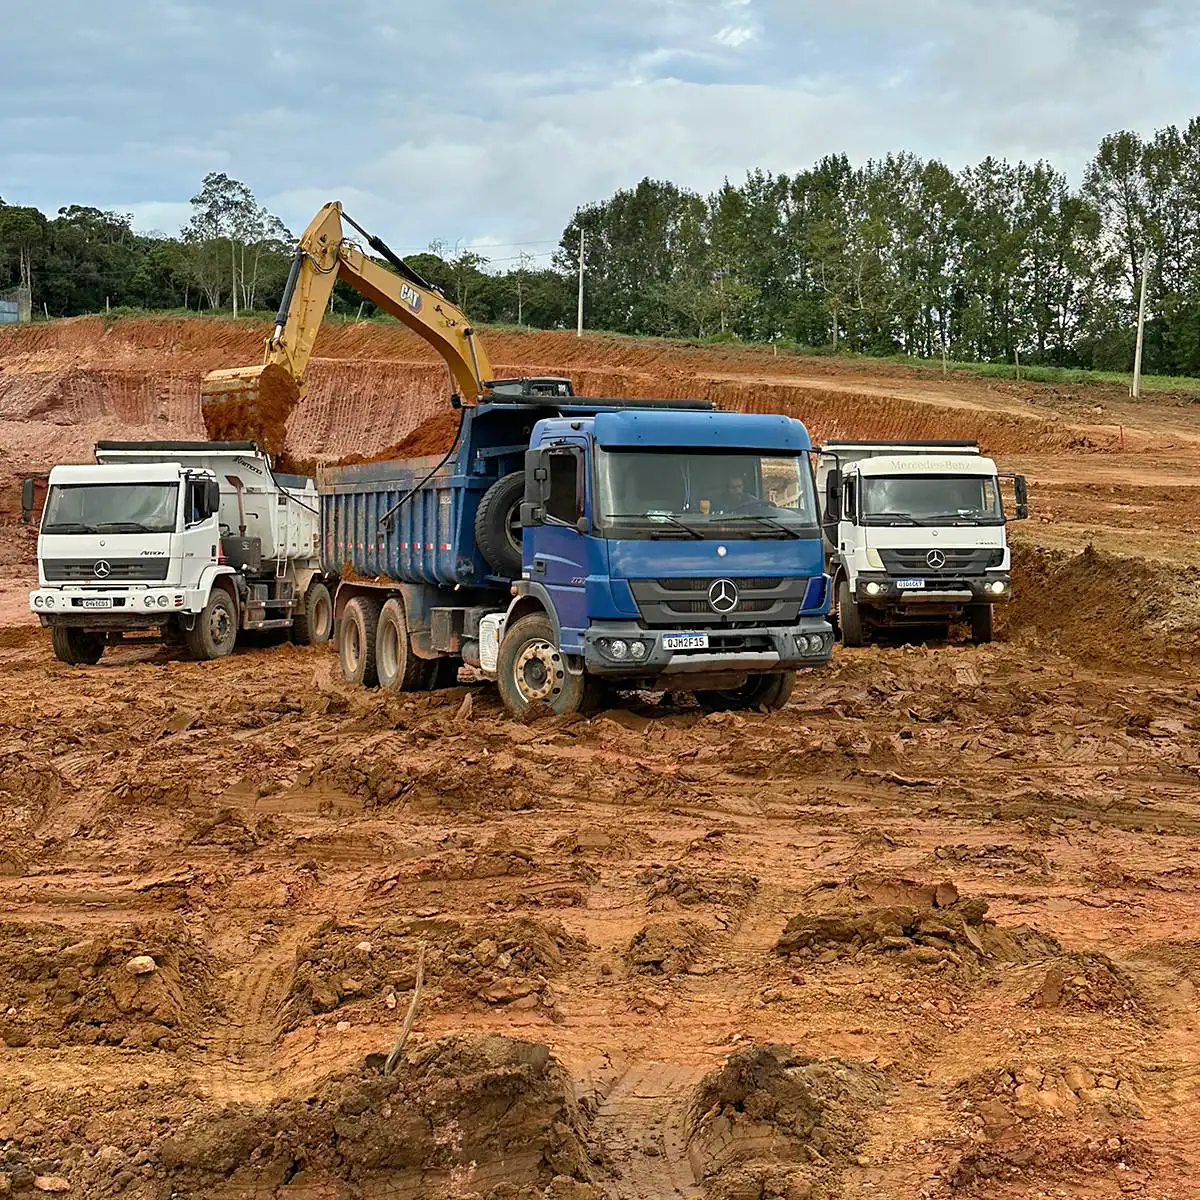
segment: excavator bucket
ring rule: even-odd
[[[301,399],[300,385],[285,368],[276,363],[251,367],[217,370],[208,373],[201,382],[201,410],[208,437],[213,440],[251,440],[274,457],[283,454],[288,419]]]

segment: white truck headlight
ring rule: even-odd
[[[630,650],[632,659],[640,660],[645,658],[647,654],[647,644],[642,641],[635,641],[631,643]]]
[[[48,608],[53,608],[55,603],[54,596],[47,596],[45,599],[45,606]]]
[[[989,586],[990,591],[994,594],[999,595],[1004,593],[1007,589],[1007,584],[1003,581],[998,580],[992,582]]]
[[[169,606],[170,602],[170,597],[164,593],[157,598],[157,605],[161,608],[165,608]]]
[[[868,595],[875,596],[880,594],[882,590],[882,586],[879,582],[871,581],[865,585],[865,590]]]
[[[154,607],[156,602],[154,597],[150,595],[145,595],[143,602],[145,607],[149,608]]]
[[[624,639],[613,639],[609,644],[609,653],[612,658],[616,660],[623,660],[629,655],[629,645]]]

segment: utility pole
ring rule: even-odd
[[[1147,297],[1147,283],[1151,256],[1149,247],[1147,247],[1143,256],[1141,268],[1141,281],[1138,316],[1134,367],[1131,394],[1134,399],[1140,399],[1140,390],[1144,335],[1145,314]]]
[[[585,242],[585,232],[581,227],[580,234],[578,290],[577,313],[577,337],[582,337],[583,327],[583,310],[584,296],[583,289]]]
[[[523,294],[522,287],[524,274],[533,257],[523,250],[518,254],[518,266],[516,282],[517,286],[518,312],[518,326],[523,327]]]

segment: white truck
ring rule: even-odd
[[[966,623],[974,643],[989,642],[993,635],[993,605],[1011,599],[1010,558],[1001,480],[1013,480],[1015,520],[1028,517],[1026,482],[1022,476],[1000,474],[993,460],[981,455],[978,443],[962,441],[896,442],[892,441],[828,441],[820,448],[817,471],[818,487],[823,500],[823,528],[840,634],[846,646],[864,646],[879,630],[908,626],[938,627],[947,637],[954,623]]]
[[[332,604],[319,562],[319,511],[314,480],[274,473],[270,460],[253,442],[158,442],[97,442],[95,465],[56,465],[50,474],[37,545],[39,585],[29,596],[30,608],[51,631],[55,655],[68,664],[96,664],[106,646],[136,635],[183,642],[197,658],[217,658],[232,652],[240,631],[290,628],[294,642],[327,642],[332,632]],[[26,507],[33,507],[32,481],[27,481]]]

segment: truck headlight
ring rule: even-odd
[[[629,655],[629,645],[624,639],[612,639],[608,645],[608,650],[611,657],[616,660],[623,660]]]
[[[55,603],[54,596],[47,596],[45,599],[45,606],[48,608],[53,608]]]
[[[42,595],[35,595],[33,601],[34,606],[37,608],[43,607],[44,601]]]
[[[999,595],[1004,593],[1007,589],[1007,583],[998,579],[989,584],[989,590],[994,594]]]
[[[865,586],[865,593],[872,596],[877,596],[882,592],[883,588],[881,584],[875,581],[870,581]],[[875,553],[873,551],[869,553]]]
[[[161,608],[165,608],[169,606],[170,602],[170,597],[164,593],[157,598],[157,605]]]
[[[642,641],[633,641],[630,646],[630,653],[632,658],[636,660],[641,660],[645,658],[647,654],[647,644]]]
[[[882,560],[878,550],[868,547],[865,551],[865,559],[869,567],[876,570],[880,570],[884,569]]]
[[[143,602],[145,607],[149,608],[154,607],[156,602],[154,597],[150,595],[145,595]]]

